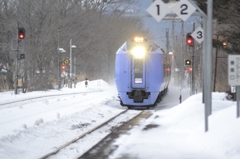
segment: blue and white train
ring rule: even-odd
[[[162,96],[166,93],[170,79],[171,71],[171,58],[161,50],[159,46],[152,42],[148,41],[141,37],[135,37],[132,41],[127,41],[120,47],[116,53],[115,70],[115,81],[119,96],[121,105],[129,107],[146,107],[148,108],[156,105],[161,100]]]

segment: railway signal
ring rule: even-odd
[[[22,40],[23,39],[25,38],[25,30],[22,26],[21,28],[18,28],[18,39]]]
[[[185,61],[185,66],[190,66],[191,64],[191,60],[187,59]]]
[[[186,44],[189,46],[193,46],[194,42],[194,40],[192,36],[191,37],[191,33],[187,33],[186,38]]]
[[[25,54],[20,54],[19,59],[20,60],[25,59]]]
[[[62,65],[61,68],[61,70],[64,70],[62,71],[66,70],[67,67],[64,65]]]
[[[226,47],[227,46],[227,42],[225,41],[222,43],[223,47]]]

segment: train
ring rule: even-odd
[[[132,39],[125,41],[123,45],[118,49],[116,53],[115,66],[115,82],[121,106],[127,106],[128,108],[139,107],[144,107],[148,108],[156,106],[160,102],[162,98],[167,92],[171,76],[171,55],[164,53],[163,49],[162,49],[152,41],[149,41],[142,37],[136,37]]]

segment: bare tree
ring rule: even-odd
[[[17,37],[17,26],[24,27],[26,31],[26,38],[19,43],[25,43],[25,49],[20,51],[26,55],[26,59],[19,61],[19,75],[23,78],[25,90],[44,90],[52,88],[54,82],[58,78],[59,66],[62,62],[62,58],[69,58],[69,40],[73,39],[73,44],[77,46],[73,53],[77,60],[77,75],[79,79],[87,77],[92,78],[102,78],[109,81],[113,76],[115,53],[120,45],[126,40],[137,33],[148,34],[142,26],[140,19],[130,18],[124,17],[125,12],[135,5],[135,0],[120,1],[110,0],[105,3],[101,0],[58,0],[54,1],[42,0],[10,0],[1,0],[0,24],[3,29],[1,34],[0,41],[1,46],[0,51],[0,69],[5,69],[7,73],[7,78],[0,78],[0,88],[6,89],[5,85],[10,86],[7,88],[12,89],[15,59],[16,59],[15,53],[9,50],[9,42],[13,39]],[[57,50],[58,46],[65,49],[66,53],[59,54]],[[60,58],[60,64],[58,61]]]

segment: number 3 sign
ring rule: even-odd
[[[200,27],[198,27],[191,35],[199,44],[204,40],[204,35],[203,37],[204,33],[204,32],[202,28]]]

